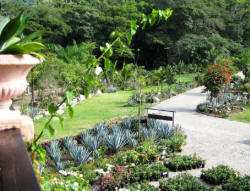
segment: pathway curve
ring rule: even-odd
[[[205,101],[206,97],[206,94],[202,93],[203,87],[199,87],[162,102],[154,108],[173,110],[177,110],[175,122],[181,124],[185,131],[188,137],[186,146],[184,147],[183,154],[193,154],[195,153],[206,160],[206,169],[219,164],[225,164],[239,171],[243,174],[250,174],[250,124],[242,123],[219,118],[212,117],[200,114],[195,111],[197,105]]]

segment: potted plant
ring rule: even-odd
[[[27,17],[24,13],[20,13],[17,17],[11,19],[7,17],[2,19],[0,22],[0,124],[8,124],[14,121],[18,124],[20,120],[21,116],[19,112],[15,111],[10,111],[9,108],[12,102],[11,99],[22,94],[26,90],[27,84],[26,77],[31,68],[38,64],[42,62],[42,55],[37,52],[45,48],[45,46],[36,39],[42,34],[38,32],[22,38],[19,37],[22,32],[23,32],[27,18]]]

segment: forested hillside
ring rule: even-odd
[[[46,42],[48,49],[46,54],[49,58],[43,66],[40,66],[35,74],[35,79],[41,79],[45,70],[47,78],[55,79],[61,83],[71,83],[77,75],[82,75],[79,72],[87,58],[92,55],[97,56],[101,54],[100,47],[111,41],[109,36],[112,31],[116,30],[124,34],[130,28],[130,20],[135,20],[140,21],[154,9],[162,9],[171,8],[174,12],[167,22],[161,21],[152,26],[147,25],[145,29],[138,29],[130,47],[126,47],[125,54],[120,56],[117,45],[111,60],[117,63],[116,67],[119,69],[125,64],[131,63],[143,66],[147,69],[154,69],[160,66],[175,65],[181,61],[185,64],[193,64],[204,67],[211,63],[215,62],[217,58],[230,58],[234,63],[239,64],[242,62],[242,57],[250,46],[250,1],[245,0],[151,0],[146,1],[132,0],[2,0],[1,16],[14,16],[25,9],[29,15],[29,19],[24,33],[27,34],[38,31],[43,31],[43,41]],[[56,75],[53,71],[58,71],[60,76]],[[49,64],[50,71],[46,70]]]
[[[126,0],[93,0],[89,1],[85,0],[46,0],[16,0],[11,3],[9,1],[3,1],[2,15],[14,15],[23,9],[27,9],[30,16],[27,28],[26,33],[30,33],[39,30],[43,30],[45,39],[52,43],[59,44],[63,46],[71,45],[74,39],[77,43],[86,42],[92,42],[98,47],[109,40],[109,34],[115,29],[124,32],[129,25],[129,20],[134,19],[140,20],[143,14],[149,14],[153,8],[159,9],[172,8],[174,12],[171,18],[166,22],[160,23],[152,28],[150,26],[145,30],[138,32],[132,46],[133,54],[129,51],[127,57],[131,59],[133,55],[137,56],[139,49],[139,64],[151,68],[161,65],[177,63],[182,60],[186,63],[197,63],[210,62],[209,58],[213,56],[211,51],[221,54],[236,56],[240,54],[244,48],[250,45],[250,1],[228,0],[157,0],[146,1]],[[94,53],[99,54],[98,49]]]

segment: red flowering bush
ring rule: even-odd
[[[206,88],[206,91],[210,91],[212,97],[217,97],[221,90],[225,85],[230,84],[231,80],[231,70],[227,67],[228,61],[224,60],[221,61],[223,65],[213,64],[209,66],[204,76],[204,84]]]

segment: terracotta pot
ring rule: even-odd
[[[38,64],[42,62],[42,60],[27,54],[21,55],[13,55],[8,54],[4,55],[0,55],[0,124],[4,122],[8,123],[9,121],[18,120],[21,118],[20,112],[16,111],[10,111],[9,108],[12,102],[12,100],[11,99],[22,94],[25,90],[27,86],[26,76],[31,69],[33,67]]]

